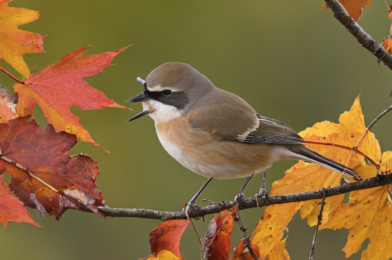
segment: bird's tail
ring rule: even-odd
[[[290,145],[292,146],[288,147],[290,151],[298,155],[297,159],[318,164],[326,168],[342,174],[354,179],[358,181],[363,179],[362,178],[356,171],[355,171],[335,161],[325,157],[318,153],[310,149],[303,145]]]

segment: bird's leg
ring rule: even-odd
[[[211,181],[214,178],[212,177],[207,180],[207,181],[200,189],[192,198],[188,203],[186,207],[185,208],[185,212],[188,219],[190,219],[189,214],[189,210],[195,205],[194,203],[200,195],[202,192]]]
[[[238,193],[235,197],[234,200],[234,201],[238,207],[239,202],[243,200],[245,197],[243,193],[244,190],[247,186],[249,182],[252,178],[254,176],[254,172],[253,174],[249,176]]]
[[[258,204],[258,197],[261,196],[259,197],[264,197],[268,195],[268,191],[266,189],[266,184],[267,170],[265,170],[260,191],[255,195],[256,199],[257,207],[259,207]]]
[[[259,195],[263,196],[264,194],[268,192],[266,189],[266,184],[267,170],[265,170],[264,173],[263,177],[262,184],[261,188],[259,192]]]

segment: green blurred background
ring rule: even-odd
[[[78,143],[72,150],[73,155],[82,152],[99,161],[100,173],[96,183],[110,207],[139,208],[173,211],[178,211],[194,194],[206,180],[184,168],[167,154],[158,141],[152,119],[145,117],[129,124],[125,121],[142,110],[140,104],[128,104],[123,102],[143,90],[136,77],[145,78],[152,69],[167,61],[177,61],[189,63],[210,79],[219,87],[238,94],[252,105],[261,114],[282,121],[298,132],[320,121],[327,120],[338,122],[339,115],[350,108],[357,95],[362,91],[361,101],[367,125],[391,103],[391,70],[377,64],[376,58],[363,48],[358,43],[334,17],[330,10],[326,12],[319,10],[324,1],[236,1],[230,0],[200,1],[119,1],[84,0],[50,1],[15,0],[9,5],[40,11],[41,16],[37,21],[20,27],[30,31],[48,35],[44,42],[45,54],[25,54],[25,60],[34,73],[59,60],[66,54],[82,46],[93,45],[85,54],[93,54],[111,51],[133,44],[130,48],[116,57],[111,66],[98,75],[85,79],[94,87],[102,91],[110,98],[123,105],[131,106],[135,111],[112,109],[85,111],[75,108],[70,109],[82,118],[82,123],[96,141],[111,153],[106,153],[90,144]],[[65,213],[60,222],[49,216],[43,222],[36,211],[30,211],[34,220],[45,227],[40,228],[27,224],[9,223],[6,230],[0,228],[1,259],[133,259],[150,255],[148,234],[161,221],[135,218],[109,218],[105,220],[96,215],[70,210]],[[292,259],[308,259],[314,231],[297,214],[289,227],[287,249]],[[374,1],[358,23],[379,42],[388,34],[391,21],[387,19],[387,10],[384,1]],[[344,253],[340,250],[345,246],[348,230],[332,231],[324,230],[319,233],[315,259],[344,259]],[[200,197],[215,201],[232,200],[245,180],[214,180]],[[199,246],[192,227],[188,227],[181,242],[181,251],[187,259],[200,259]],[[392,117],[390,113],[373,128],[383,150],[391,149],[390,130]],[[279,162],[269,169],[267,185],[269,190],[273,181],[279,179],[294,162]],[[251,232],[262,214],[263,209],[251,209],[242,213],[246,225]],[[245,192],[245,196],[253,196],[259,189],[262,177],[258,175],[250,184]],[[212,216],[207,216],[206,222],[196,221],[200,234],[204,234]],[[231,243],[236,246],[242,236],[236,224]],[[0,84],[7,86],[15,82],[0,72]],[[42,125],[46,125],[42,111],[36,106],[36,119]],[[2,66],[14,74],[19,75],[3,61]],[[359,252],[350,259],[360,259]]]

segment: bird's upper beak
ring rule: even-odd
[[[136,96],[125,101],[126,102],[143,102],[149,100],[149,97],[144,93],[146,92],[141,92],[140,94]],[[129,122],[136,119],[146,115],[150,113],[149,112],[148,110],[143,110],[143,111],[130,119],[126,122]],[[138,81],[139,82],[144,85],[145,83],[145,81],[138,77],[137,79]]]
[[[149,97],[143,92],[140,93],[140,94],[136,96],[125,101],[126,102],[141,102],[149,100]]]

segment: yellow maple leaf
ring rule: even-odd
[[[392,205],[389,193],[390,185],[386,185],[378,187],[364,190],[354,191],[350,194],[350,198],[348,203],[340,205],[332,215],[327,223],[322,224],[319,229],[339,229],[343,228],[350,229],[347,243],[343,250],[346,254],[346,257],[350,257],[354,253],[358,252],[363,242],[368,238],[371,240],[367,248],[362,254],[362,260],[379,259],[390,259],[392,256],[392,250],[391,246],[392,240]],[[392,168],[392,151],[383,153],[381,161],[381,166],[380,170],[382,174],[387,174],[391,172]],[[356,171],[364,177],[368,178],[376,176],[378,170],[373,166],[367,165],[357,166]]]
[[[17,26],[31,22],[39,18],[39,12],[21,8],[8,7],[8,3],[12,0],[0,0],[0,60],[3,59],[11,65],[16,70],[26,78],[30,75],[30,71],[23,59],[22,55],[26,53],[37,53],[44,52],[43,47],[43,40],[46,36],[18,29]]]
[[[281,240],[269,253],[267,256],[266,260],[289,260],[291,259],[285,247],[286,246],[286,242],[285,240]]]
[[[161,250],[156,256],[153,254],[148,257],[139,259],[140,260],[181,260],[175,254],[168,250]]]
[[[265,211],[252,235],[252,242],[259,247],[262,258],[267,256],[280,242],[284,234],[284,229],[288,224],[296,212],[300,210],[302,218],[308,218],[308,222],[311,226],[317,224],[317,217],[320,208],[319,203],[322,199],[303,202],[293,203],[281,205],[268,206]],[[327,122],[316,123],[313,127],[299,133],[305,140],[315,142],[320,142],[340,145],[348,147],[354,147],[365,130],[364,118],[362,112],[358,96],[350,110],[340,115],[339,124]],[[312,163],[306,163],[301,161],[285,172],[285,177],[280,180],[274,182],[271,192],[272,195],[278,195],[318,190],[324,188],[339,186],[343,175],[332,171]],[[360,166],[366,164],[364,158],[357,154],[350,155],[350,150],[346,150],[338,147],[313,144],[305,144],[312,149],[327,157],[350,167]],[[373,134],[369,132],[365,136],[364,141],[360,142],[358,149],[375,161],[379,161],[381,155],[381,151],[378,142]],[[327,200],[323,211],[323,223],[327,222],[331,215],[342,203],[344,195],[339,195],[325,199]]]

